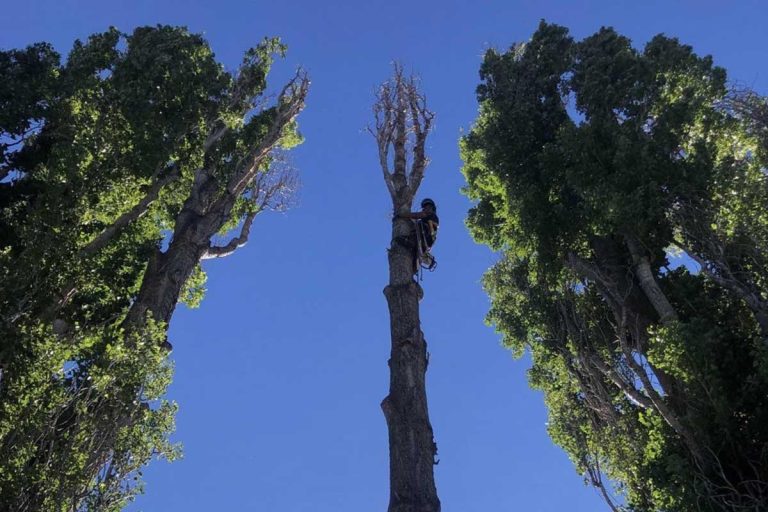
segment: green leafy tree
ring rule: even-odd
[[[247,52],[236,74],[224,70],[203,38],[179,27],[142,27],[127,35],[114,29],[75,43],[65,63],[47,43],[0,53],[0,358],[0,510],[22,511],[118,510],[141,489],[140,470],[153,456],[175,457],[177,449],[168,442],[176,406],[162,399],[173,372],[167,360],[167,327],[177,303],[198,304],[204,292],[205,275],[199,261],[228,255],[246,242],[255,216],[263,210],[282,206],[294,180],[291,170],[276,164],[276,153],[301,142],[294,120],[303,107],[309,82],[301,71],[283,87],[273,104],[263,97],[270,66],[286,49],[277,39],[267,39]],[[224,245],[213,244],[235,230]]]
[[[617,32],[606,27],[581,41],[573,41],[566,28],[542,22],[530,41],[503,52],[487,51],[480,72],[479,115],[470,133],[461,140],[467,195],[476,202],[466,221],[475,239],[502,253],[501,260],[486,274],[484,283],[493,303],[487,319],[502,333],[504,341],[518,356],[528,349],[533,359],[528,381],[545,394],[551,438],[566,450],[581,474],[601,491],[612,510],[765,510],[768,505],[768,195],[765,100],[755,94],[728,93],[725,71],[671,37],[655,36],[641,52]],[[675,257],[686,264],[672,268]]]

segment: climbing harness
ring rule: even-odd
[[[430,229],[426,222],[415,221],[417,244],[417,259],[420,269],[420,281],[421,279],[421,271],[426,270],[433,272],[437,267],[437,259],[430,253],[431,246],[426,243],[426,235],[425,230]],[[432,230],[431,231],[432,246],[436,240],[436,232]]]

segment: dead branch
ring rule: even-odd
[[[256,176],[265,157],[273,151],[280,140],[284,127],[290,124],[305,106],[305,102],[309,87],[309,78],[303,70],[299,69],[292,79],[285,85],[278,96],[274,119],[268,132],[260,144],[245,156],[240,162],[240,170],[234,174],[227,184],[227,191],[234,196],[239,196]]]
[[[765,240],[752,240],[748,246],[740,246],[734,256],[732,247],[709,225],[715,222],[708,213],[709,208],[699,206],[690,201],[681,201],[673,213],[673,219],[682,227],[681,232],[674,238],[674,244],[681,249],[700,266],[701,272],[713,282],[745,303],[752,312],[757,323],[764,342],[768,344],[768,300],[764,299],[764,292],[758,284],[765,278],[764,271],[754,269],[765,269],[766,256],[761,248],[765,246]],[[745,260],[751,260],[752,271],[735,271],[732,267],[733,263],[740,267]]]
[[[418,90],[416,77],[405,76],[401,65],[395,63],[393,77],[379,87],[373,109],[375,120],[374,126],[367,129],[376,138],[380,165],[385,183],[396,208],[410,205],[421,183],[428,160],[425,151],[425,144],[435,114],[427,108],[425,96]],[[392,165],[390,168],[390,153],[392,157]],[[411,166],[406,165],[411,158]]]
[[[201,259],[208,259],[225,257],[231,255],[238,249],[242,247],[247,243],[253,221],[258,212],[256,211],[251,211],[246,216],[241,228],[240,234],[224,246],[210,246]]]
[[[645,368],[635,360],[634,354],[626,337],[627,329],[627,308],[622,308],[621,314],[617,316],[618,323],[616,331],[618,336],[618,340],[626,363],[632,370],[642,384],[645,392],[654,408],[671,428],[679,435],[695,460],[703,464],[706,459],[696,438],[690,430],[683,423],[679,417],[668,405],[656,389],[651,381]]]
[[[215,246],[211,245],[201,259],[208,259],[225,257],[230,255],[247,243],[253,221],[258,214],[266,210],[282,211],[287,208],[297,187],[298,175],[292,167],[273,164],[270,168],[257,174],[250,189],[250,196],[248,200],[248,212],[243,221],[239,235],[231,240],[224,246]]]

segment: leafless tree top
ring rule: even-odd
[[[376,123],[368,129],[376,137],[380,163],[384,179],[396,209],[403,206],[409,206],[421,183],[428,160],[425,154],[425,143],[435,115],[427,108],[426,97],[418,90],[416,77],[412,76],[405,76],[401,65],[395,64],[393,76],[379,87],[373,109]]]

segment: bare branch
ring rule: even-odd
[[[596,369],[619,389],[632,402],[643,408],[652,408],[653,405],[649,398],[636,388],[635,384],[617,372],[611,365],[606,363],[603,359],[593,348],[587,337],[587,330],[576,311],[573,307],[568,308],[564,302],[559,304],[560,315],[564,322],[566,330],[576,344],[582,366],[587,368],[591,367]]]
[[[275,117],[267,134],[259,145],[252,150],[243,160],[241,168],[229,181],[227,185],[227,191],[234,196],[241,194],[259,171],[260,167],[264,160],[280,141],[284,127],[291,123],[304,107],[309,85],[309,80],[305,72],[301,68],[283,88],[278,96]]]
[[[385,182],[394,204],[398,208],[408,206],[417,192],[422,180],[428,160],[425,154],[425,142],[430,129],[434,114],[426,108],[426,99],[418,90],[415,78],[405,76],[401,65],[395,63],[393,77],[381,85],[377,93],[374,107],[375,127],[368,130],[376,137],[380,164]],[[389,159],[390,153],[393,155],[391,169]],[[408,169],[409,158],[412,163]]]
[[[217,246],[211,245],[203,255],[201,259],[221,258],[230,255],[247,243],[253,221],[258,214],[266,210],[282,211],[287,208],[297,187],[298,181],[298,174],[291,166],[274,165],[267,170],[257,174],[247,192],[251,195],[248,200],[248,212],[245,217],[238,236],[232,239],[225,246]]]
[[[695,436],[682,422],[680,418],[668,405],[653,385],[645,368],[636,361],[626,337],[627,329],[627,308],[622,308],[621,315],[617,318],[618,322],[617,329],[618,340],[626,362],[640,381],[654,408],[671,428],[680,436],[694,458],[703,463],[705,457]]]
[[[413,151],[414,155],[411,171],[409,178],[409,184],[411,191],[411,195],[415,196],[423,178],[424,172],[428,162],[425,152],[425,144],[427,135],[430,131],[434,113],[427,109],[426,104],[426,97],[418,93],[412,78],[411,81],[411,90],[409,96],[411,119],[414,129],[415,138]]]
[[[393,178],[395,183],[395,189],[398,190],[406,184],[406,174],[407,170],[406,165],[407,158],[406,153],[406,143],[408,138],[407,127],[407,100],[406,96],[408,92],[403,74],[402,66],[396,63],[394,67],[393,87],[394,93],[394,100],[393,104],[394,112],[394,133],[393,137],[394,161]]]
[[[594,487],[598,489],[604,501],[608,505],[612,512],[622,512],[624,508],[617,505],[611,497],[606,487],[602,478],[602,471],[600,467],[599,458],[599,454],[594,454],[592,458],[594,465],[587,463],[585,464],[586,466],[590,481]]]
[[[381,85],[377,94],[377,101],[374,103],[375,129],[368,128],[369,132],[376,138],[380,164],[382,171],[384,180],[390,194],[394,198],[396,194],[392,177],[392,172],[389,168],[388,160],[389,154],[389,149],[392,142],[394,127],[392,120],[392,114],[394,109],[393,105],[391,85],[387,82]]]
[[[731,292],[743,301],[749,308],[752,312],[760,328],[761,334],[764,339],[768,341],[768,304],[758,294],[751,291],[739,280],[735,278],[729,268],[722,261],[720,264],[708,261],[694,251],[689,248],[679,240],[675,240],[675,244],[680,248],[701,267],[701,271],[715,283],[721,287]]]
[[[208,259],[225,257],[230,255],[247,243],[253,221],[258,212],[255,209],[247,214],[241,228],[240,234],[231,240],[227,245],[220,247],[210,247],[201,259]]]
[[[646,409],[653,408],[653,404],[649,398],[625,379],[614,369],[609,365],[605,363],[602,359],[595,355],[587,361],[596,368],[620,389],[629,400],[637,405]]]
[[[610,301],[612,306],[618,307],[624,300],[617,291],[615,286],[610,277],[601,272],[600,268],[596,265],[573,252],[568,252],[568,266],[582,279],[593,282],[599,289],[604,298]]]
[[[751,89],[734,87],[719,105],[722,110],[745,123],[750,134],[756,137],[763,151],[768,151],[768,98],[760,95]]]

